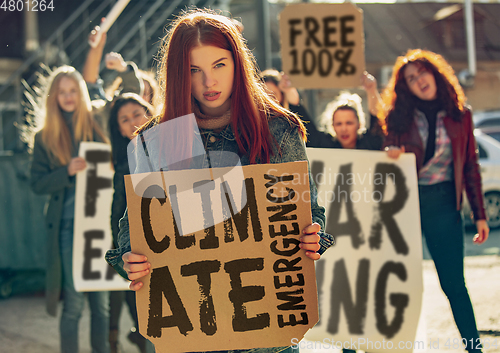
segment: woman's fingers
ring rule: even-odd
[[[139,254],[137,254],[130,252],[126,252],[122,257],[122,258],[125,263],[129,262],[132,263],[136,263],[145,262],[147,261],[147,257],[143,255]]]
[[[318,234],[314,233],[315,234],[307,235],[303,235],[301,238],[301,245],[305,246],[304,247],[307,245],[317,245],[319,246],[320,237]]]
[[[140,273],[146,271],[150,269],[150,263],[148,262],[144,262],[140,263],[124,263],[124,265],[123,267],[126,272],[130,274],[133,273]]]
[[[145,256],[140,254],[136,254],[130,251],[123,254],[122,258],[124,262],[143,262],[148,261],[148,258]]]
[[[127,274],[129,279],[133,281],[137,280],[137,279],[141,278],[150,273],[151,264],[147,261],[147,257],[143,255],[137,254],[130,252],[126,252],[122,257],[124,263],[123,268]]]
[[[145,276],[150,273],[149,266],[148,268],[138,271],[133,270],[129,271],[125,270],[126,271],[128,275],[129,280],[136,280],[141,278]],[[125,265],[124,268],[125,269]]]
[[[400,153],[400,151],[399,151],[392,150],[387,152],[388,157],[392,159],[397,159],[399,157]]]
[[[404,153],[405,153],[405,147],[403,146],[400,147],[396,146],[389,146],[385,147],[385,149],[386,152],[388,157],[392,159],[398,159],[401,154]]]
[[[361,77],[361,81],[364,88],[366,91],[376,88],[376,80],[374,76],[370,74],[366,71],[364,71]]]
[[[129,285],[129,287],[131,290],[136,291],[140,289],[141,287],[142,289],[143,284],[142,282],[133,280]]]
[[[320,249],[320,245],[317,243],[305,244],[307,243],[302,243],[299,245],[303,250],[316,252]]]
[[[313,223],[307,226],[303,229],[303,233],[307,235],[310,234],[316,233],[320,231],[321,229],[320,225],[317,223]]]
[[[86,160],[81,157],[74,157],[70,162],[68,166],[68,172],[70,176],[72,176],[76,174],[78,172],[85,169],[86,167]]]
[[[321,256],[317,252],[320,248],[319,242],[321,238],[317,233],[322,229],[318,223],[314,223],[304,228],[302,237],[300,239],[301,243],[298,245],[301,249],[305,250],[306,256],[314,260],[318,260]]]
[[[77,160],[75,164],[76,170],[79,171],[80,171],[86,168],[86,161],[83,159],[79,160]]]
[[[319,260],[321,256],[321,255],[315,252],[307,251],[306,252],[306,256],[312,259],[313,260]]]
[[[476,225],[478,233],[474,236],[473,241],[473,242],[477,244],[481,244],[485,242],[488,238],[489,232],[489,227],[486,220],[477,220]]]

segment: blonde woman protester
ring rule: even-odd
[[[78,353],[78,325],[83,310],[85,293],[75,292],[72,273],[72,257],[75,190],[75,175],[86,168],[85,159],[77,157],[80,141],[108,141],[94,119],[87,87],[80,73],[70,66],[63,66],[54,71],[49,78],[43,98],[43,115],[34,139],[30,184],[35,194],[46,194],[50,196],[46,210],[46,223],[48,230],[48,261],[46,279],[46,306],[49,314],[56,316],[58,303],[62,294],[63,306],[60,321],[60,335],[61,353]],[[89,292],[88,297],[91,314],[91,335],[90,340],[93,353],[109,353],[108,335],[109,323],[108,292]]]
[[[364,72],[361,77],[361,82],[366,93],[370,115],[370,125],[368,130],[365,125],[365,115],[362,106],[362,101],[360,95],[343,92],[334,100],[328,104],[321,116],[320,121],[323,129],[329,133],[331,137],[329,140],[324,140],[325,144],[321,147],[328,148],[374,150],[381,150],[384,137],[382,129],[377,116],[377,107],[381,99],[377,89],[377,81],[370,73]],[[355,353],[355,350],[344,348],[342,353]]]
[[[329,133],[332,138],[322,147],[329,148],[359,149],[370,150],[381,150],[384,136],[381,126],[377,117],[377,105],[380,101],[380,97],[377,88],[377,83],[374,77],[365,71],[360,79],[367,95],[368,105],[370,113],[370,126],[366,128],[365,115],[363,111],[361,98],[359,95],[348,92],[341,92],[338,97],[327,105],[320,119],[322,128]]]

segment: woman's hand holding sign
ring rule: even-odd
[[[321,237],[317,233],[322,229],[318,223],[313,223],[303,229],[303,235],[300,239],[301,243],[299,244],[300,248],[306,251],[306,255],[313,260],[317,260],[321,257],[317,252],[320,248],[319,242]]]
[[[399,157],[402,153],[405,153],[405,147],[403,146],[400,147],[396,146],[388,146],[386,147],[385,148],[385,152],[387,152],[387,156],[390,158],[394,159],[398,159]]]
[[[143,284],[139,279],[150,273],[151,264],[147,261],[147,257],[143,255],[137,254],[130,252],[126,252],[122,257],[124,262],[123,269],[128,273],[128,278],[132,281],[129,286],[130,290],[136,291],[142,288]]]

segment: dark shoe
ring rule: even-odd
[[[139,349],[141,353],[146,353],[146,340],[138,331],[135,327],[132,327],[130,332],[127,337],[130,342],[138,346]]]

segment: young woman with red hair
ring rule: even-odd
[[[206,11],[191,11],[176,19],[167,35],[161,52],[160,85],[164,90],[164,104],[162,114],[142,127],[138,133],[146,135],[152,126],[194,113],[205,151],[209,154],[208,167],[227,167],[229,162],[223,158],[214,158],[219,151],[236,153],[242,165],[265,163],[281,163],[308,159],[305,150],[305,129],[300,119],[269,97],[258,77],[254,59],[238,29],[229,18]],[[135,291],[144,286],[140,279],[149,273],[149,264],[143,255],[131,253],[127,213],[120,221],[119,249],[107,253],[107,261],[131,281],[130,288]],[[326,249],[333,244],[333,237],[323,232],[325,219],[324,208],[318,205],[316,188],[310,176],[312,224],[304,228],[300,246],[312,260],[317,260]],[[189,135],[183,135],[182,126],[167,139],[162,137],[158,149],[176,157],[177,161],[188,160],[190,164],[182,166],[192,170],[194,159],[178,157],[191,148]],[[159,155],[159,151],[148,149],[150,165],[138,160],[136,172],[165,170],[152,155]],[[278,347],[264,350],[270,352],[282,351],[288,347]]]
[[[442,289],[447,296],[466,349],[470,352],[480,352],[482,348],[469,295],[465,284],[463,259],[464,253],[464,237],[461,210],[462,193],[464,186],[472,209],[478,232],[474,238],[474,242],[480,244],[487,240],[489,233],[481,188],[481,179],[477,159],[471,112],[465,105],[465,95],[451,67],[442,56],[432,52],[418,49],[408,51],[405,56],[398,57],[394,66],[392,78],[382,95],[383,104],[381,115],[386,118],[386,139],[384,144],[390,157],[397,158],[403,152],[415,152],[417,165],[422,233],[425,237],[428,249],[434,261]]]

